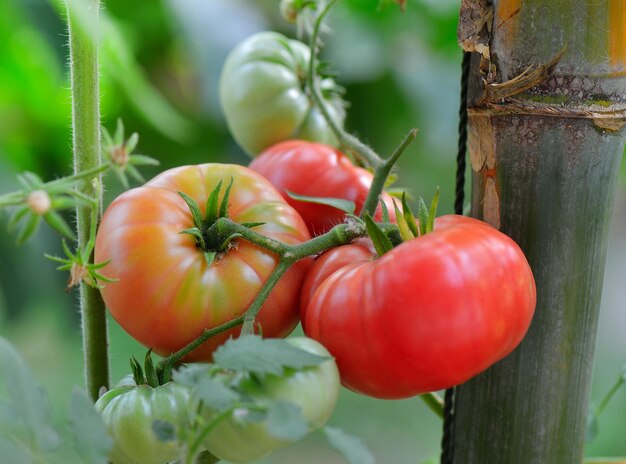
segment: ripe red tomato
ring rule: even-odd
[[[323,343],[336,359],[344,385],[360,393],[381,398],[403,398],[456,385],[476,375],[507,355],[520,343],[530,325],[536,302],[536,292],[532,272],[521,250],[513,240],[481,221],[460,216],[451,215],[437,218],[433,232],[403,243],[376,260],[369,249],[361,245],[350,245],[330,250],[312,266],[303,287],[301,313],[306,335]]]
[[[286,195],[287,190],[300,195],[316,197],[328,197],[344,199],[354,202],[356,206],[356,214],[360,213],[372,182],[373,175],[365,169],[354,166],[348,158],[335,148],[323,144],[298,140],[291,140],[276,144],[267,149],[251,162],[250,168],[266,177],[295,209],[301,214],[312,235],[319,235],[327,231],[344,220],[346,213],[334,207],[295,200]],[[389,212],[390,220],[395,223],[393,202],[390,196],[384,192],[383,199]],[[379,221],[383,218],[379,204],[374,218]]]
[[[286,203],[272,185],[258,174],[244,167],[232,165],[205,164],[197,166],[184,166],[164,172],[143,186],[122,194],[107,208],[98,231],[95,250],[95,262],[111,261],[103,270],[107,277],[120,279],[103,287],[102,294],[109,311],[121,326],[138,341],[162,355],[167,355],[180,349],[207,329],[220,325],[242,314],[248,307],[279,261],[275,255],[248,242],[235,239],[232,246],[209,266],[193,236],[179,233],[194,226],[191,211],[176,191],[182,191],[195,200],[204,214],[208,196],[221,179],[226,184],[233,179],[228,206],[228,217],[237,222],[264,222],[253,230],[291,245],[310,239],[306,226],[297,212]],[[287,336],[298,322],[298,297],[301,284],[310,261],[305,260],[293,266],[279,282],[266,301],[257,318],[266,337]],[[193,352],[186,360],[209,360],[214,349],[240,329],[235,329],[212,339]]]

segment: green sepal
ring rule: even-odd
[[[139,134],[135,132],[130,135],[125,144],[125,148],[128,153],[132,153],[132,151],[134,151],[137,146],[139,139]]]
[[[218,217],[220,218],[224,217],[228,217],[228,204],[231,190],[234,180],[232,176],[228,185],[226,189],[220,205]]]
[[[119,167],[112,164],[111,167],[112,167],[112,171],[122,186],[125,190],[129,189],[129,184],[128,179],[124,171],[125,170],[120,169]]]
[[[137,385],[142,385],[146,384],[146,379],[144,375],[143,370],[140,364],[133,355],[130,360],[130,365],[134,380]]]
[[[7,230],[11,233],[13,232],[21,220],[28,214],[30,210],[28,206],[23,206],[16,209],[11,216],[8,222],[7,226]]]
[[[178,191],[178,193],[185,202],[189,208],[191,212],[195,226],[201,229],[203,224],[202,215],[199,207],[195,200],[194,200],[186,194],[184,192]]]
[[[396,216],[396,221],[399,229],[400,235],[403,241],[407,241],[412,239],[415,237],[412,233],[409,227],[403,214],[398,207],[395,199],[393,199],[394,209]]]
[[[212,224],[218,219],[219,209],[218,211],[219,196],[222,186],[222,180],[220,180],[214,190],[210,194],[207,200],[206,209],[205,220],[207,224]]]
[[[198,243],[202,249],[206,249],[205,242],[205,241],[201,231],[198,227],[194,227],[192,228],[186,229],[179,232],[179,234],[188,234],[193,236],[197,238]]]
[[[381,199],[380,198],[380,202],[382,214],[382,219],[383,223],[388,224],[390,223],[389,212],[386,203]]]
[[[250,228],[253,228],[258,227],[267,224],[264,222],[245,222],[240,224],[241,225],[244,227],[252,229]]]
[[[166,363],[163,369],[164,370],[158,370],[157,372],[161,386],[171,381],[172,368],[171,364],[167,363]]]
[[[72,208],[76,206],[77,201],[76,201],[70,197],[66,196],[59,197],[53,198],[51,204],[51,208],[55,210],[63,210]]]
[[[211,251],[207,251],[209,252],[204,252],[205,261],[206,261],[208,267],[210,267],[213,263],[214,262],[217,255],[217,252]]]
[[[44,183],[42,179],[34,173],[29,171],[25,171],[22,173],[17,175],[18,182],[27,190],[36,189],[42,188]]]
[[[39,226],[42,217],[33,213],[26,221],[18,234],[16,239],[16,243],[18,246],[24,243],[35,234]]]
[[[381,256],[392,249],[393,249],[393,245],[389,239],[378,225],[374,221],[369,213],[366,213],[364,218],[368,234],[373,243],[376,250],[379,256]]]
[[[126,165],[126,170],[134,179],[140,183],[145,183],[145,179],[141,174],[135,167],[131,165]]]
[[[123,122],[121,118],[118,118],[116,124],[116,129],[113,137],[113,141],[114,145],[122,145],[124,141],[124,126]]]
[[[416,237],[420,235],[419,230],[412,211],[407,201],[406,193],[403,193],[401,201],[402,201],[402,210],[403,216],[411,233]]]
[[[152,350],[150,349],[146,354],[144,364],[145,373],[146,377],[147,384],[152,387],[156,387],[159,386],[159,381],[155,366],[154,365],[151,354]]]
[[[348,200],[336,198],[326,197],[316,197],[301,195],[295,193],[285,189],[285,193],[291,198],[295,200],[304,202],[324,205],[336,208],[348,214],[354,214],[356,209],[355,203]]]
[[[423,235],[427,233],[428,224],[429,216],[429,210],[426,205],[422,197],[420,197],[418,203],[418,212],[419,234]]]
[[[427,224],[427,228],[426,233],[431,233],[434,228],[434,223],[439,201],[440,190],[438,186],[431,202],[428,218]]]
[[[229,236],[226,239],[222,244],[220,247],[220,250],[225,251],[228,247],[231,241],[237,238],[239,238],[243,236],[239,233],[234,233]]]
[[[73,231],[61,216],[55,210],[51,210],[43,215],[43,218],[46,223],[60,234],[65,237],[71,240],[75,240],[76,237]]]

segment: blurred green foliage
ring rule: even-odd
[[[246,164],[248,160],[229,135],[222,118],[217,97],[217,82],[222,63],[231,47],[247,36],[262,29],[274,29],[293,36],[296,31],[278,17],[278,0],[166,0],[130,3],[125,0],[106,0],[102,9],[104,37],[101,55],[102,120],[112,130],[118,117],[122,117],[129,132],[140,132],[139,152],[158,158],[163,169],[178,165],[213,161]],[[378,0],[343,0],[330,18],[333,31],[325,40],[324,58],[332,62],[350,103],[348,127],[386,156],[410,128],[419,127],[421,132],[400,163],[398,184],[430,200],[437,186],[441,187],[440,213],[452,212],[460,61],[461,54],[456,45],[457,0],[409,0],[406,14],[400,14],[396,6],[377,11]],[[70,173],[70,106],[65,25],[56,0],[3,0],[0,4],[0,192],[10,191],[15,185],[14,173],[28,169],[48,179]],[[14,341],[52,395],[55,418],[64,417],[72,385],[83,384],[79,324],[74,295],[62,292],[67,277],[54,271],[54,264],[43,259],[43,252],[61,255],[59,240],[44,227],[30,244],[15,249],[12,236],[0,231],[0,334]],[[369,399],[344,391],[332,422],[365,439],[382,463],[419,463],[439,454],[440,424],[418,399],[394,402]],[[594,398],[599,398],[612,382],[618,366],[626,361],[625,343],[615,338],[603,339],[601,331],[597,371],[594,380]],[[610,410],[600,420],[600,437],[588,450],[589,454],[625,455],[626,416]],[[340,457],[322,446],[320,437],[312,436],[262,462],[269,463],[340,463]],[[111,356],[113,381],[128,373],[128,356],[142,357],[144,350],[111,320]],[[113,177],[107,180],[107,202],[122,190]],[[625,408],[626,393],[614,399],[616,408]],[[157,172],[156,168],[142,171],[149,178]],[[0,214],[0,230],[4,230],[6,215]],[[601,329],[615,324],[603,319]]]

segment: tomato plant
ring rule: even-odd
[[[531,270],[522,252],[513,240],[481,221],[459,216],[450,215],[437,218],[433,232],[405,242],[376,260],[364,245],[352,245],[336,248],[323,255],[310,270],[304,285],[301,310],[306,334],[324,344],[337,361],[344,385],[358,392],[380,398],[402,398],[449,387],[464,382],[504,357],[517,346],[527,331],[535,308],[536,292]]]
[[[103,299],[111,313],[121,326],[136,339],[159,354],[166,355],[181,349],[205,330],[227,322],[244,313],[278,262],[277,256],[251,243],[232,237],[223,237],[211,228],[216,218],[218,183],[232,180],[228,200],[222,198],[220,210],[234,221],[250,225],[256,232],[289,244],[299,243],[310,238],[307,229],[297,212],[287,204],[269,182],[247,168],[233,165],[206,164],[175,168],[161,174],[142,187],[128,191],[113,201],[103,216],[96,240],[95,255],[96,262],[108,262],[105,268],[108,277],[119,280],[102,288]],[[298,302],[299,289],[309,262],[303,259],[294,265],[280,280],[262,307],[258,320],[266,337],[286,336],[298,322]],[[239,330],[234,329],[214,338],[190,354],[186,360],[209,360],[213,349]],[[193,230],[200,214],[213,217],[204,221],[204,230],[195,230],[196,236],[180,232]],[[179,194],[179,190],[201,206],[194,215]]]
[[[267,147],[287,139],[298,138],[333,144],[337,143],[335,136],[317,107],[312,102],[306,88],[307,71],[311,52],[307,45],[274,32],[261,32],[250,37],[233,49],[225,63],[220,80],[220,99],[227,124],[234,138],[249,155],[255,156]],[[331,78],[322,78],[320,85],[322,93],[334,120],[342,126],[345,115],[339,89]]]
[[[343,222],[346,214],[341,210],[329,205],[301,201],[290,197],[287,192],[310,197],[337,198],[350,201],[355,204],[357,215],[361,211],[372,183],[373,176],[368,170],[356,166],[340,151],[327,145],[299,140],[291,140],[276,144],[267,149],[251,162],[250,168],[267,178],[296,210],[300,213],[313,235],[324,233],[337,224]],[[383,193],[382,197],[388,209],[390,220],[395,221],[395,216],[392,198],[387,193]],[[379,205],[374,218],[381,221],[382,212]]]
[[[277,402],[287,402],[300,408],[301,413],[311,429],[321,428],[330,417],[337,402],[340,382],[337,366],[331,358],[318,365],[299,369],[287,369],[283,375],[247,376],[238,386],[239,390],[256,404],[270,408]],[[266,421],[247,421],[238,420],[237,416],[245,415],[248,411],[240,409],[236,410],[218,422],[204,442],[208,451],[223,460],[238,463],[247,463],[260,458],[279,448],[286,446],[293,441],[276,437],[270,432]],[[328,351],[319,343],[309,338],[299,337],[285,340],[290,344],[297,348],[319,356],[330,357]],[[209,410],[207,414],[208,422],[215,418],[216,413]]]
[[[178,433],[190,427],[189,410],[190,394],[186,387],[171,382],[155,388],[145,385],[133,386],[127,385],[115,387],[99,398],[95,405],[115,443],[109,457],[113,464],[165,464],[176,460],[180,457],[182,449],[181,441],[177,439]],[[171,428],[171,440],[166,440],[158,437],[154,428],[159,421]]]

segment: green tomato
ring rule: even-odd
[[[251,36],[232,50],[225,63],[220,80],[220,99],[229,129],[240,146],[253,157],[275,143],[294,138],[335,145],[337,141],[331,129],[310,97],[305,83],[311,51],[307,45],[274,32],[263,32]],[[341,127],[345,118],[344,104],[340,96],[340,89],[331,78],[321,78],[320,86],[331,116]]]
[[[190,399],[189,390],[185,387],[171,382],[155,388],[145,385],[135,386],[125,384],[109,391],[97,400],[95,407],[102,416],[108,431],[115,442],[109,458],[113,464],[164,464],[177,460],[181,455],[182,446],[178,440],[160,441],[153,429],[154,420],[164,421],[174,426],[177,437],[180,430],[188,428],[190,424],[188,412]]]
[[[277,401],[287,401],[299,407],[303,416],[309,423],[311,429],[322,427],[330,417],[335,407],[338,398],[340,382],[338,369],[332,358],[317,366],[296,370],[289,370],[282,376],[268,375],[261,380],[247,379],[241,388],[255,403],[268,406]],[[204,441],[207,450],[218,458],[235,463],[247,463],[258,459],[278,449],[289,445],[291,441],[279,439],[271,435],[264,422],[241,422],[235,417],[245,411],[236,411],[218,423]],[[313,354],[330,357],[329,352],[319,343],[309,338],[300,337],[286,340],[292,345]],[[216,416],[208,413],[208,421]]]

